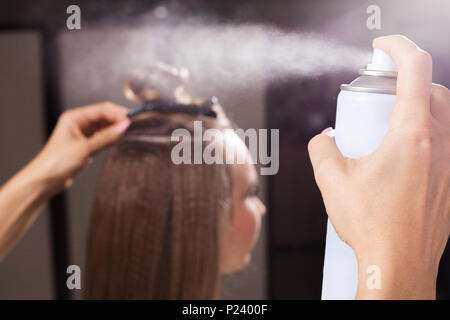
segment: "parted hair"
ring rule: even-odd
[[[220,285],[219,265],[221,237],[221,227],[231,210],[233,181],[229,165],[174,164],[171,160],[171,150],[174,143],[169,141],[172,131],[182,127],[193,133],[193,122],[200,119],[181,114],[163,115],[152,114],[133,122],[127,132],[110,151],[98,178],[90,221],[86,253],[86,281],[84,287],[84,299],[217,299]],[[204,128],[225,128],[231,125],[220,109],[218,119],[202,118]]]

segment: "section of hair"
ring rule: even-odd
[[[87,247],[85,297],[89,299],[211,299],[217,297],[219,286],[219,269],[221,226],[231,210],[232,178],[228,165],[174,165],[170,157],[172,144],[168,143],[152,143],[147,140],[132,139],[138,137],[169,136],[174,129],[182,127],[192,131],[194,116],[178,115],[155,115],[134,122],[127,133],[110,152],[98,179],[90,223]],[[230,124],[224,118],[215,120],[205,120],[204,125],[210,127],[222,127]]]

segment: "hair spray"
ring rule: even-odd
[[[378,49],[374,49],[372,60],[365,69],[360,70],[360,76],[349,84],[343,84],[337,100],[337,109],[335,127],[335,141],[339,150],[346,158],[358,158],[371,153],[379,146],[388,129],[390,119],[396,100],[396,88],[397,68],[390,56]],[[339,238],[330,221],[328,219],[324,267],[323,274],[322,299],[326,300],[335,299],[354,299],[356,294],[358,279],[358,270],[356,258],[352,249]]]

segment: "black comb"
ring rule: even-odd
[[[212,108],[213,105],[218,103],[218,99],[216,97],[212,97],[200,105],[187,104],[183,104],[177,103],[173,100],[161,99],[157,100],[153,100],[144,102],[136,107],[132,108],[127,115],[130,118],[143,113],[148,112],[173,113],[183,113],[193,115],[201,115],[216,118],[217,116],[216,112]]]

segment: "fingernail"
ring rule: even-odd
[[[119,134],[123,134],[127,129],[129,126],[131,122],[129,119],[125,119],[127,120],[124,120],[118,124],[117,124],[115,129]]]
[[[328,135],[330,137],[334,137],[335,133],[335,130],[331,127],[329,127],[325,129],[320,133]]]
[[[335,136],[335,130],[333,129],[330,130],[324,133],[325,134],[332,138],[336,137]]]

